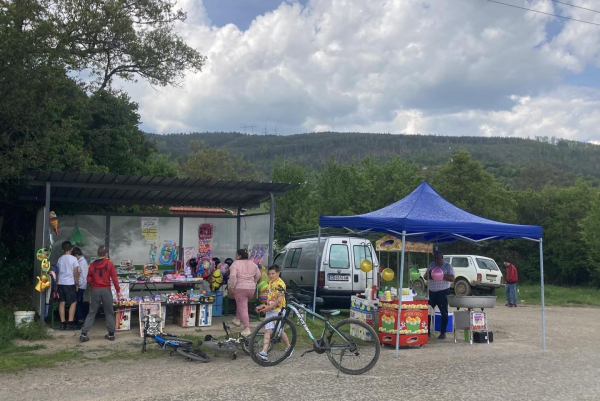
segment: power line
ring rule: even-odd
[[[557,0],[549,0],[556,3],[557,3],[566,5],[577,8],[593,12],[598,13],[600,13],[600,11],[595,10],[579,6],[569,3],[564,2]]]
[[[593,25],[600,26],[600,23],[596,23],[588,21],[576,19],[569,17],[562,16],[550,13],[540,11],[527,8],[510,4],[501,2],[496,0],[486,0],[486,1],[506,6],[524,10],[537,13],[564,19]]]

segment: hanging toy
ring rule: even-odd
[[[223,277],[222,273],[220,269],[215,269],[212,274],[211,279],[211,288],[213,292],[216,292],[221,286],[223,282]]]
[[[50,258],[51,252],[51,250],[47,248],[42,248],[37,251],[36,256],[37,260],[42,261]]]
[[[51,265],[48,259],[45,259],[41,261],[41,269],[43,273],[47,274],[51,267]]]
[[[50,224],[53,228],[57,236],[58,235],[59,235],[58,223],[58,219],[56,214],[54,211],[50,211],[49,216],[49,222]]]
[[[198,276],[204,278],[202,279],[207,279],[212,276],[213,268],[213,262],[210,258],[206,257],[201,259],[201,263],[199,265],[199,271]]]
[[[177,256],[176,246],[174,241],[165,240],[162,248],[160,252],[159,262],[163,265],[172,265],[173,261]]]
[[[43,292],[48,288],[50,287],[50,281],[48,280],[48,276],[44,274],[45,275],[40,276],[36,276],[38,281],[35,287],[35,289],[39,292]]]

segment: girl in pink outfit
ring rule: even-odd
[[[254,295],[256,291],[256,284],[259,279],[261,274],[259,268],[255,263],[248,259],[248,254],[246,250],[241,249],[236,252],[236,259],[230,267],[229,286],[228,291],[233,292],[236,303],[236,318],[232,320],[234,324],[239,327],[243,324],[244,328],[242,335],[247,336],[251,334],[250,330],[248,310],[248,302]]]

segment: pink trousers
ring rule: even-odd
[[[248,301],[255,295],[255,290],[251,289],[236,289],[234,295],[236,302],[236,319],[240,321],[244,328],[249,328]]]

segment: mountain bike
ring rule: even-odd
[[[330,318],[339,314],[340,310],[320,310],[318,314],[309,309],[290,293],[285,293],[287,305],[279,315],[265,320],[253,331],[249,339],[250,355],[254,362],[261,366],[275,366],[289,357],[292,353],[296,344],[297,336],[296,326],[290,319],[293,312],[297,317],[298,321],[305,330],[312,341],[313,348],[304,352],[301,356],[313,351],[318,354],[326,353],[330,361],[339,372],[352,375],[362,374],[370,370],[377,363],[380,353],[380,346],[377,333],[372,327],[359,320],[350,318],[331,323]],[[320,338],[316,339],[310,330],[301,311],[324,322],[323,329]],[[267,359],[262,359],[256,354],[264,349],[264,332],[267,325],[273,326],[267,350]],[[306,298],[304,302],[313,302]],[[289,346],[285,344],[287,338]]]
[[[181,354],[189,360],[193,360],[205,363],[210,361],[210,357],[201,350],[197,348],[193,348],[193,341],[180,338],[175,335],[161,333],[160,330],[161,318],[150,315],[149,309],[147,313],[142,319],[144,324],[143,337],[142,354],[146,353],[147,341],[148,338],[153,338],[162,349],[170,348],[170,355],[172,356],[174,352]]]

